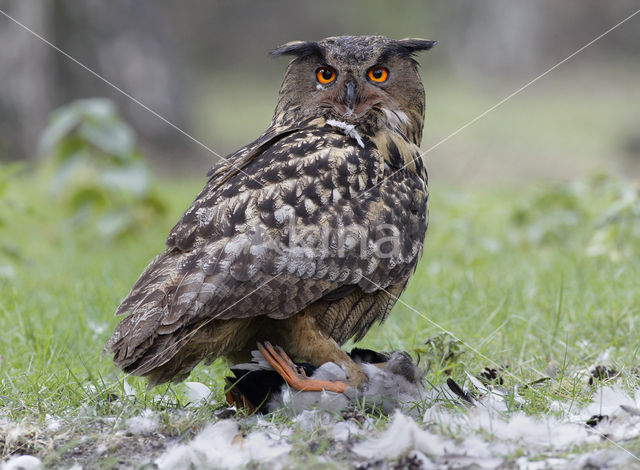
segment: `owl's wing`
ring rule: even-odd
[[[367,292],[406,282],[417,261],[426,229],[426,185],[419,179],[401,171],[377,187],[385,172],[383,158],[373,144],[361,145],[332,127],[311,127],[270,138],[237,161],[236,167],[215,170],[210,181],[168,236],[168,250],[152,261],[116,312],[130,314],[117,328],[107,346],[116,353],[116,362],[125,367],[137,348],[145,348],[159,336],[168,335],[191,324],[201,324],[203,320],[239,318],[265,315],[275,318],[287,318],[327,295],[355,285]]]

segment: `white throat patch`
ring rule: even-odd
[[[364,149],[364,143],[361,137],[355,128],[355,125],[345,123],[345,122],[332,119],[328,119],[326,122],[330,125],[342,129],[345,135],[349,136],[355,139],[360,147]]]

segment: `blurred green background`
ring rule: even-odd
[[[397,38],[413,36],[439,40],[439,46],[419,58],[429,101],[423,146],[426,150],[620,21],[640,7],[638,0],[559,2],[551,0],[476,0],[387,2],[381,1],[261,2],[152,1],[148,0],[84,1],[1,0],[0,8],[223,156],[254,139],[269,124],[287,59],[269,58],[267,51],[289,40],[314,39],[341,34],[381,34]],[[546,179],[561,181],[600,170],[635,177],[640,170],[640,18],[636,16],[465,130],[427,154],[432,181],[484,184],[499,181]],[[5,17],[0,19],[0,160],[37,159],[37,142],[52,110],[74,99],[99,96],[111,98],[138,135],[143,152],[153,160],[153,167],[168,174],[203,175],[216,157]]]
[[[272,59],[267,51],[287,41],[343,34],[382,34],[397,38],[414,36],[438,40],[440,45],[419,57],[428,100],[424,142],[431,187],[430,226],[422,262],[390,319],[367,336],[364,346],[421,352],[432,366],[429,382],[442,385],[450,373],[462,383],[466,372],[500,365],[523,377],[519,383],[550,376],[543,398],[575,398],[583,392],[572,384],[592,362],[604,356],[633,388],[640,384],[637,373],[640,251],[640,195],[634,182],[640,173],[640,13],[456,135],[449,136],[640,8],[639,1],[465,0],[391,3],[379,1],[270,2],[231,2],[123,0],[0,0],[0,9],[222,156],[255,139],[269,124],[287,59]],[[97,360],[117,320],[112,313],[150,259],[163,249],[164,237],[201,188],[215,155],[0,13],[0,332],[0,411],[14,419],[81,410],[88,402],[97,415],[135,415],[168,390],[162,387],[146,393],[144,380],[126,379],[136,389],[131,402],[109,400],[111,392],[129,397],[123,378],[110,359]],[[222,385],[224,363],[197,368],[191,378],[210,385]],[[463,360],[447,352],[451,343],[442,326],[462,340]],[[532,412],[547,412],[547,405],[531,394]],[[217,407],[223,407],[222,386],[216,390]]]

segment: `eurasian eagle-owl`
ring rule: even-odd
[[[413,54],[434,47],[435,41],[416,39],[393,40],[380,36],[339,36],[316,41],[286,43],[271,54],[293,56],[284,77],[272,123],[259,138],[216,164],[210,171],[207,184],[167,237],[167,250],[153,259],[115,313],[128,314],[117,326],[105,349],[113,352],[115,363],[129,374],[148,376],[151,385],[185,378],[199,362],[225,356],[233,360],[241,360],[259,342],[274,342],[293,356],[317,365],[330,361],[344,365],[352,385],[367,380],[361,370],[339,347],[350,338],[361,339],[376,320],[383,322],[413,273],[422,251],[428,220],[427,174],[419,152],[425,108],[425,95]],[[286,353],[268,346],[266,354],[286,369]]]

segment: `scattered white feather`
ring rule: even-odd
[[[305,410],[292,419],[292,425],[284,426],[259,415],[246,419],[253,431],[244,436],[234,420],[225,420],[209,425],[191,441],[167,449],[156,462],[159,469],[184,468],[243,468],[255,462],[266,468],[282,468],[290,465],[291,440],[301,432],[327,435],[361,460],[377,461],[399,459],[398,465],[409,462],[421,468],[508,468],[531,469],[633,468],[635,461],[631,455],[604,440],[603,434],[611,441],[630,442],[640,437],[640,391],[631,397],[619,386],[603,387],[594,393],[591,403],[582,408],[571,411],[567,403],[557,402],[557,414],[535,417],[513,410],[511,398],[499,387],[485,385],[470,378],[471,386],[477,389],[477,407],[454,409],[437,403],[435,396],[423,397],[434,404],[426,412],[421,423],[397,410],[390,423],[383,431],[376,431],[371,419],[360,425],[354,421],[336,421],[336,413],[319,409]],[[150,410],[145,410],[142,414],[126,421],[126,427],[115,435],[124,438],[127,434],[144,435],[157,432],[159,417]],[[30,435],[32,428],[0,419],[0,433],[9,445]],[[0,465],[0,470],[33,470],[42,468],[42,463],[36,456],[14,456]],[[290,404],[300,397],[312,397],[328,409],[341,394],[314,392],[293,393],[286,388],[281,398]],[[345,377],[345,370],[329,362],[322,373],[331,378]],[[201,399],[211,390],[201,384],[192,382],[190,386]],[[53,434],[59,418],[46,416],[44,426]],[[585,426],[586,420],[595,415],[607,416],[591,427]],[[97,455],[106,454],[109,450],[105,444],[101,444],[94,450]],[[337,454],[329,452],[323,464],[331,465]],[[258,352],[253,358],[263,366],[267,363]],[[599,450],[584,451],[584,445],[595,444]],[[73,470],[82,469],[76,465]]]
[[[146,409],[138,416],[133,417],[126,420],[125,423],[128,432],[134,435],[148,435],[153,433],[158,429],[159,423],[158,417],[151,409]]]
[[[272,468],[280,468],[286,464],[291,445],[281,440],[277,441],[270,438],[266,433],[259,431],[253,432],[243,437],[239,431],[238,424],[232,420],[223,420],[204,428],[191,442],[171,448],[155,461],[160,470],[182,468],[192,468],[199,469],[220,468],[229,469],[247,466],[252,461],[259,462]]]
[[[334,420],[333,414],[321,409],[313,409],[311,410],[304,410],[293,419],[294,425],[299,429],[306,432],[312,431],[326,425],[330,425]],[[329,391],[324,393],[330,393]]]
[[[211,390],[205,385],[199,382],[184,382],[186,394],[190,404],[195,406],[203,404],[207,402],[211,396]]]
[[[585,441],[589,435],[584,423],[574,424],[563,422],[554,416],[547,416],[543,418],[535,418],[520,412],[513,415],[507,419],[503,419],[490,409],[480,407],[470,411],[468,424],[471,428],[480,433],[486,433],[503,442],[510,442],[529,449],[565,449]]]
[[[533,470],[543,470],[554,469],[567,468],[567,463],[566,459],[556,458],[552,458],[533,461],[530,460],[526,457],[521,457],[516,460],[516,468],[520,469]]]
[[[48,431],[52,432],[56,432],[60,429],[62,425],[62,421],[58,418],[54,417],[49,414],[46,414],[45,419],[46,426]]]
[[[286,426],[278,425],[271,421],[270,421],[259,415],[257,415],[255,423],[256,427],[266,432],[269,437],[275,441],[278,441],[287,437],[293,435],[293,428]]]
[[[43,468],[42,463],[38,458],[33,456],[27,455],[22,455],[20,456],[15,456],[4,462],[0,468],[2,470],[37,470]]]
[[[355,422],[351,421],[341,421],[334,425],[331,434],[334,440],[342,442],[347,442],[353,436],[361,434],[362,432],[359,426]]]
[[[345,123],[345,122],[332,119],[328,119],[326,122],[330,125],[342,129],[345,134],[346,135],[355,139],[360,147],[364,149],[364,143],[360,135],[355,128],[355,125]]]
[[[619,449],[611,448],[583,454],[577,457],[570,462],[564,465],[559,465],[554,468],[587,469],[625,469],[638,468],[637,458],[632,454]],[[548,467],[539,467],[542,468],[550,468]]]
[[[96,454],[101,455],[105,454],[109,449],[109,448],[106,444],[102,443],[102,444],[97,445],[95,451]]]
[[[378,436],[369,438],[353,446],[353,452],[362,457],[370,459],[374,458],[379,459],[397,458],[410,450],[417,450],[428,455],[442,455],[447,447],[452,448],[458,448],[447,439],[420,428],[413,419],[397,411],[393,417],[391,424]]]

